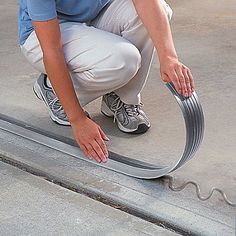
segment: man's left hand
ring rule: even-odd
[[[170,58],[166,59],[160,63],[160,69],[161,77],[164,82],[171,82],[174,84],[175,88],[179,94],[181,94],[186,97],[190,97],[195,89],[195,85],[194,83],[192,74],[189,68],[180,62],[175,58]]]

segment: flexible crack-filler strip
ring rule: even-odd
[[[178,94],[172,83],[166,83],[167,86],[174,96],[182,111],[184,117],[186,130],[186,142],[183,154],[176,162],[169,166],[160,166],[152,165],[148,163],[132,159],[109,151],[109,160],[105,163],[101,164],[87,159],[79,148],[75,140],[61,136],[59,136],[32,126],[30,125],[0,114],[0,128],[6,131],[33,141],[70,155],[93,163],[100,166],[134,177],[145,179],[152,179],[164,176],[174,171],[182,166],[194,156],[202,141],[204,133],[204,117],[201,105],[198,99],[196,92],[193,92],[193,94],[190,98],[186,98]]]
[[[173,177],[168,175],[170,173],[181,167],[194,156],[202,141],[204,133],[204,117],[201,105],[195,92],[193,94],[190,98],[186,98],[178,94],[172,83],[166,83],[167,86],[174,96],[181,109],[185,121],[186,133],[186,142],[184,151],[180,159],[170,166],[157,166],[137,160],[109,151],[109,161],[104,164],[99,164],[94,161],[91,161],[87,159],[79,148],[75,140],[43,130],[39,128],[5,115],[0,114],[0,129],[46,146],[48,147],[87,161],[92,162],[97,165],[134,177],[145,179],[152,179],[164,176],[168,183],[169,188],[174,191],[180,191],[190,184],[194,185],[196,188],[197,197],[203,201],[207,200],[212,196],[214,192],[219,192],[227,204],[236,207],[235,203],[231,202],[223,191],[217,188],[212,189],[208,197],[201,197],[200,188],[198,184],[192,181],[187,182],[178,187],[173,187]]]

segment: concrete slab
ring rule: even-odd
[[[236,34],[236,7],[233,0],[228,0],[227,4],[222,0],[217,1],[211,0],[202,1],[192,0],[185,1],[170,0],[169,2],[175,12],[172,25],[175,42],[180,58],[192,69],[197,86],[197,90],[204,108],[206,119],[206,130],[205,139],[200,151],[196,154],[196,158],[179,171],[174,173],[179,185],[189,179],[197,181],[203,189],[204,196],[214,186],[222,188],[233,202],[236,198],[236,161],[235,157],[236,151],[235,145],[236,131],[235,121],[236,113],[233,103],[236,99],[234,77],[236,70],[236,60],[234,39]],[[99,113],[100,99],[90,104],[87,108],[94,120],[98,122],[111,139],[108,149],[153,163],[167,164],[171,162],[181,154],[184,142],[184,136],[183,121],[178,108],[168,92],[160,81],[158,60],[154,60],[149,79],[142,96],[144,108],[152,122],[152,129],[146,134],[139,136],[129,136],[118,131],[110,119],[104,117]],[[38,75],[24,59],[17,46],[17,27],[16,23],[17,5],[17,0],[3,0],[0,4],[0,21],[5,23],[0,25],[0,53],[1,57],[0,64],[0,108],[1,112],[48,130],[61,134],[72,137],[70,128],[59,127],[50,121],[46,110],[43,104],[35,98],[32,92],[32,86],[37,75]],[[233,211],[222,203],[217,196],[208,203],[200,203],[194,200],[195,196],[192,189],[186,189],[183,193],[175,194],[156,191],[157,182],[141,182],[129,179],[128,186],[142,186],[142,191],[151,195],[162,195],[163,199],[168,198],[169,194],[175,198],[169,198],[169,202],[199,214],[218,220],[230,225],[233,218]],[[126,177],[110,173],[110,178],[119,183],[119,179],[127,181]],[[100,178],[107,178],[107,171],[95,168],[95,172],[100,171]],[[44,165],[42,156],[41,163],[36,162],[39,166]],[[204,211],[198,209],[204,205]],[[87,170],[84,165],[82,170]],[[61,165],[67,165],[66,161]],[[89,171],[93,170],[90,166]]]
[[[177,235],[176,233],[168,231],[158,226],[96,201],[85,196],[71,191],[51,183],[39,177],[37,177],[11,166],[0,162],[0,185],[1,189],[0,194],[0,235],[6,235],[10,236],[17,235],[91,235],[112,235],[116,236],[125,235],[135,236],[140,235],[161,235],[166,236]]]
[[[166,183],[161,180],[157,180],[147,181],[133,178],[96,166],[92,163],[72,157],[63,153],[44,146],[42,145],[14,135],[8,132],[0,130],[0,160],[8,162],[30,172],[43,177],[53,182],[87,195],[95,199],[105,202],[110,205],[118,207],[135,215],[172,229],[185,235],[201,235],[212,236],[219,235],[232,236],[235,229],[234,222],[234,208],[227,205],[216,199],[212,199],[206,203],[200,202],[195,198],[188,195],[183,192],[177,194],[169,190]]]

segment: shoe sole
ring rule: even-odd
[[[150,127],[149,127],[145,124],[140,124],[137,129],[128,129],[123,126],[122,125],[116,118],[117,125],[120,130],[125,133],[134,134],[141,134],[146,132]],[[113,118],[114,116],[114,114],[106,104],[103,100],[101,106],[101,113],[108,117]]]
[[[70,126],[70,123],[68,122],[63,121],[57,118],[52,112],[46,101],[46,99],[44,97],[42,91],[41,93],[41,89],[37,82],[36,82],[33,87],[33,91],[35,94],[37,98],[43,101],[44,101],[44,102],[48,109],[49,113],[50,116],[52,120],[56,123],[60,125],[66,126]]]

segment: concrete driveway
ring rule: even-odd
[[[236,111],[235,107],[236,93],[235,77],[236,73],[236,8],[234,0],[222,1],[207,0],[200,2],[196,0],[169,0],[170,4],[174,10],[174,16],[172,22],[173,34],[179,57],[184,63],[192,69],[199,96],[204,110],[206,121],[206,128],[204,141],[196,157],[182,168],[173,174],[176,185],[180,185],[189,180],[195,181],[202,187],[202,195],[206,196],[213,186],[224,190],[230,200],[236,202],[236,147],[235,143],[236,137]],[[109,150],[137,159],[156,164],[170,164],[182,154],[185,138],[185,132],[181,113],[172,96],[161,81],[159,73],[159,63],[155,57],[148,81],[142,95],[142,100],[144,104],[144,108],[152,123],[152,127],[146,134],[138,136],[124,134],[118,130],[112,120],[105,117],[100,113],[100,98],[93,102],[86,107],[94,120],[101,125],[103,129],[110,139]],[[41,101],[37,100],[32,92],[32,87],[38,75],[37,71],[33,70],[20,53],[17,43],[17,1],[12,0],[8,1],[4,0],[0,4],[0,42],[0,112],[7,115],[57,134],[72,137],[70,128],[61,127],[53,123],[49,118],[47,111]],[[233,229],[235,208],[229,206],[222,200],[221,196],[216,194],[207,202],[200,202],[197,198],[194,189],[190,187],[180,193],[174,193],[181,200],[176,205],[190,210],[195,214],[200,214],[225,224]],[[189,205],[189,199],[194,201],[193,206]]]

